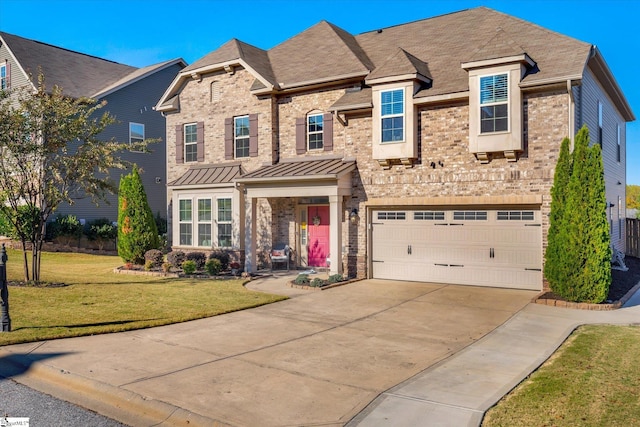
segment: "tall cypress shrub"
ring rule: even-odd
[[[131,173],[121,178],[119,188],[118,215],[118,255],[127,263],[143,264],[145,251],[159,248],[158,233],[154,217],[149,206],[146,194],[136,165]]]
[[[563,223],[564,215],[566,208],[569,181],[571,177],[572,167],[572,159],[570,151],[570,142],[569,138],[564,138],[561,144],[558,161],[555,169],[553,186],[551,190],[550,225],[547,237],[547,247],[545,254],[544,274],[552,290],[555,292],[570,266],[567,262],[564,246],[566,243],[566,227]]]
[[[583,126],[576,136],[574,147],[571,176],[568,184],[564,210],[560,218],[553,218],[557,222],[558,232],[554,239],[561,239],[563,243],[557,245],[555,250],[560,249],[559,260],[556,265],[544,266],[552,278],[555,271],[559,275],[550,280],[551,289],[560,296],[570,301],[598,303],[606,298],[611,279],[610,267],[609,226],[606,215],[606,200],[602,159],[599,144],[589,148],[589,135],[587,127]]]

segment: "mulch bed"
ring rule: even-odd
[[[607,310],[619,308],[625,301],[621,301],[636,285],[640,284],[640,259],[628,256],[625,259],[625,265],[629,268],[628,272],[612,269],[612,280],[606,300],[599,304],[572,303],[568,302],[552,292],[546,292],[536,297],[534,302],[542,304],[594,310]]]

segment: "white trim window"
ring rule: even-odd
[[[324,149],[323,140],[323,133],[324,129],[323,114],[311,114],[307,116],[307,132],[308,150]]]
[[[217,198],[217,215],[218,247],[232,247],[232,202],[231,198]]]
[[[145,125],[139,123],[129,122],[129,141],[130,145],[138,144],[143,142],[145,138]]]
[[[7,74],[7,68],[6,64],[2,64],[1,66],[0,64],[0,90],[4,90],[7,89],[8,85]]]
[[[617,158],[617,162],[620,162],[621,160],[621,128],[620,124],[617,124],[617,154],[616,152]]]
[[[249,157],[250,145],[250,138],[249,115],[234,117],[234,147],[235,157],[238,158]]]
[[[181,246],[191,246],[192,244],[193,225],[192,222],[192,199],[179,199],[179,241]]]
[[[197,199],[198,207],[197,213],[198,231],[198,235],[197,246],[202,247],[212,247],[212,203],[210,198]]]
[[[197,162],[197,123],[192,123],[190,124],[184,124],[184,162]]]
[[[381,143],[401,142],[405,140],[404,131],[404,88],[399,89],[389,90],[380,92],[380,101],[381,110],[380,114],[381,120]]]
[[[480,133],[486,133],[503,132],[509,130],[508,73],[480,77],[479,81],[480,87]]]

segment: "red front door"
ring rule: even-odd
[[[328,206],[309,206],[308,211],[308,265],[316,267],[327,267],[327,258],[329,255],[329,246],[330,224],[329,219],[330,215]]]

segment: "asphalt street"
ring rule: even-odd
[[[19,418],[29,418],[29,426],[35,426],[96,427],[126,427],[125,425],[88,410],[32,389],[8,379],[0,379],[0,417]]]

